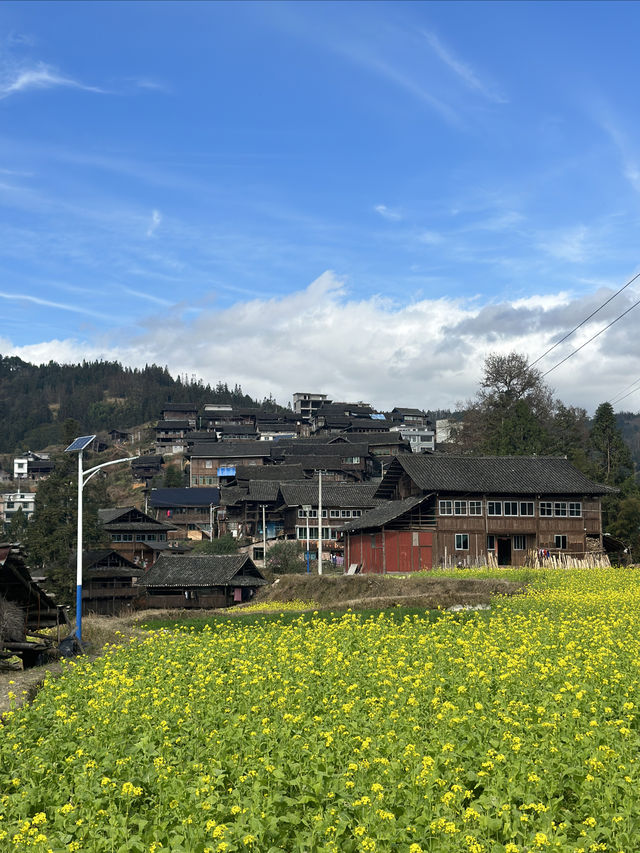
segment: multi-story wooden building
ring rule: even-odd
[[[390,502],[387,508],[364,516],[345,530],[345,552],[349,561],[361,563],[364,571],[406,571],[443,565],[467,565],[490,562],[502,565],[524,565],[534,552],[544,555],[570,554],[579,557],[602,549],[601,497],[612,491],[609,487],[592,482],[566,459],[558,457],[471,457],[433,454],[397,456],[390,464],[375,495]],[[421,549],[417,557],[414,548]]]
[[[157,520],[134,506],[102,509],[98,510],[98,517],[110,539],[112,549],[123,555],[130,561],[144,569],[150,567],[160,553],[170,547],[168,540],[168,533],[177,530],[173,524]]]

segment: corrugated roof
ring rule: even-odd
[[[263,586],[267,582],[248,555],[195,555],[175,556],[162,554],[147,573],[139,579],[138,584],[147,587],[164,587],[173,588],[229,586]]]
[[[520,456],[484,457],[455,456],[437,453],[429,455],[402,455],[395,457],[391,467],[400,465],[420,489],[431,492],[449,492],[507,494],[586,494],[601,495],[615,491],[604,485],[594,483],[563,457],[542,457]]]
[[[396,501],[387,501],[364,514],[358,519],[346,524],[342,528],[344,532],[354,532],[359,530],[380,527],[399,517],[419,504],[429,496],[412,497]]]
[[[322,482],[322,501],[324,507],[358,508],[375,506],[380,501],[373,496],[377,488],[377,483],[357,484],[339,484],[328,482]],[[307,505],[318,506],[318,481],[303,481],[295,483],[281,483],[280,489],[285,505],[290,506]]]

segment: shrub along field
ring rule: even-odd
[[[529,594],[499,600],[488,614],[392,617],[348,612],[336,618],[266,619],[250,624],[229,620],[195,630],[156,630],[124,647],[111,647],[101,659],[67,665],[65,675],[46,684],[31,706],[15,711],[6,722],[0,741],[0,850],[227,853],[398,851],[402,853],[530,853],[534,851],[634,851],[640,849],[640,814],[638,810],[640,631],[640,573],[635,570],[609,570],[539,572]]]

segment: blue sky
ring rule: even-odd
[[[222,378],[260,397],[271,392],[283,403],[298,389],[389,404],[446,407],[473,395],[485,354],[517,348],[533,360],[639,270],[640,148],[637,103],[639,5],[628,3],[188,3],[3,3],[0,12],[0,351],[36,361],[115,357],[130,365],[157,362],[212,382]],[[592,409],[640,376],[639,308],[547,378],[563,401]],[[547,370],[640,297],[633,285],[539,365]],[[620,405],[640,408],[640,392]]]

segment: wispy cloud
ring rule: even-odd
[[[454,55],[450,48],[446,47],[434,33],[427,31],[423,31],[424,36],[437,57],[452,71],[457,75],[468,88],[480,94],[487,99],[496,103],[508,103],[507,99],[493,87],[482,81],[471,66]]]
[[[147,237],[152,237],[162,221],[162,216],[158,210],[154,209],[152,212],[151,221],[146,232]]]
[[[130,78],[126,81],[138,89],[153,91],[165,94],[170,94],[172,91],[171,87],[165,83],[151,78],[144,77],[142,78]]]
[[[12,69],[4,73],[0,79],[0,99],[4,99],[13,95],[36,89],[49,89],[59,87],[73,88],[85,91],[104,94],[105,90],[85,84],[62,74],[52,67],[41,63],[32,68]]]
[[[0,299],[19,302],[26,302],[37,305],[95,317],[101,319],[108,319],[108,315],[72,304],[56,302],[27,294],[21,293],[14,293],[0,292]]]
[[[540,244],[541,248],[555,258],[572,263],[583,263],[592,255],[593,239],[590,229],[583,225],[579,225],[554,234]]]
[[[383,204],[379,204],[374,206],[374,211],[384,218],[388,220],[394,221],[398,221],[402,219],[402,216],[400,212]]]
[[[165,307],[169,307],[175,304],[174,302],[152,294],[126,287],[122,287],[122,291],[127,294],[153,303]]]

